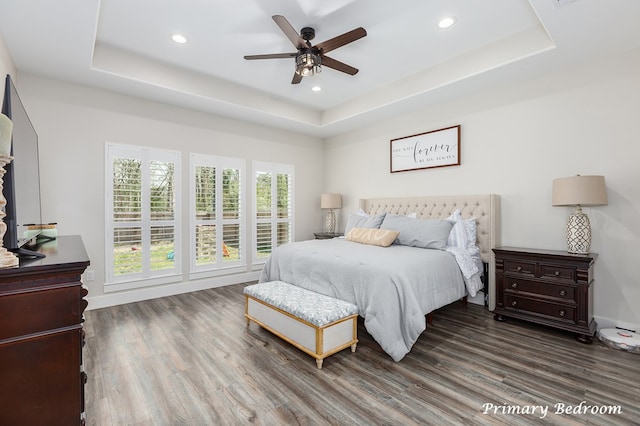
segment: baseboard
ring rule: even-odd
[[[151,287],[146,287],[133,290],[125,291],[87,298],[88,304],[87,310],[97,309],[106,307],[119,305],[157,298],[192,292],[206,289],[247,282],[257,281],[260,275],[260,270],[239,274],[234,274],[229,276],[213,277],[205,279]]]

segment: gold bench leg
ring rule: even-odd
[[[316,359],[317,368],[320,369],[322,368],[323,363],[323,359]]]
[[[351,352],[354,353],[355,353],[357,345],[357,343],[355,343],[351,345]]]

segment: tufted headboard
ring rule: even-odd
[[[456,209],[460,209],[463,218],[476,218],[477,228],[477,240],[483,261],[489,264],[489,309],[493,310],[495,306],[495,268],[494,255],[492,249],[499,245],[500,238],[500,200],[497,194],[481,194],[479,195],[441,196],[398,198],[372,198],[360,199],[360,208],[369,214],[376,214],[384,212],[405,215],[416,211],[418,219],[442,219],[451,215]]]

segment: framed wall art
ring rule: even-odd
[[[390,173],[414,170],[460,165],[460,125],[449,127],[431,131],[415,135],[390,140]]]

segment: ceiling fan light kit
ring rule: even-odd
[[[295,72],[299,75],[303,77],[312,76],[316,74],[321,72],[321,61],[320,56],[311,52],[303,53],[296,56],[296,65]]]
[[[315,30],[310,27],[303,27],[299,35],[283,15],[273,15],[273,19],[287,37],[293,44],[297,48],[297,52],[291,53],[285,53],[250,55],[244,56],[245,60],[270,59],[295,58],[295,72],[291,83],[296,84],[300,83],[303,77],[312,76],[321,72],[321,66],[325,66],[350,75],[355,75],[358,71],[358,69],[327,56],[326,53],[366,36],[367,34],[365,28],[360,27],[338,36],[320,43],[316,45],[312,45],[310,41],[315,37]]]

